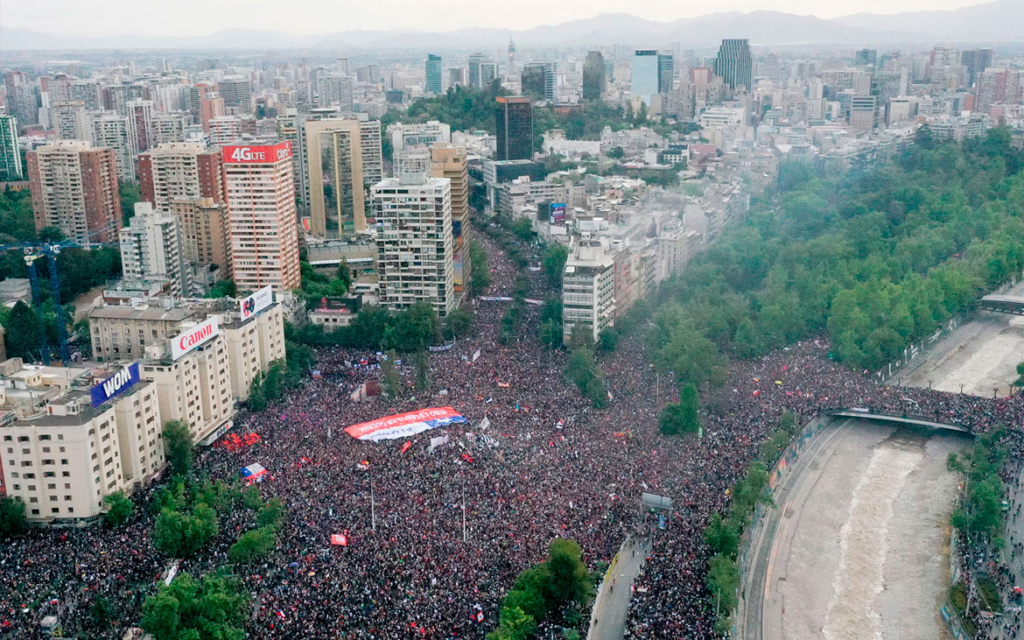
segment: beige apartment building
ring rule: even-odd
[[[301,280],[299,257],[298,222],[294,185],[291,145],[288,141],[270,146],[232,146],[223,148],[224,172],[231,232],[233,276],[239,292],[249,293],[270,285],[276,289],[289,291],[300,286]]]
[[[218,432],[234,415],[236,402],[247,401],[252,382],[259,374],[268,370],[271,362],[285,358],[284,313],[282,305],[274,302],[272,287],[267,287],[246,298],[205,300],[188,303],[171,299],[152,301],[134,306],[103,305],[92,310],[89,319],[95,356],[108,361],[142,358],[141,377],[156,382],[163,420],[183,420],[189,423],[195,441],[203,440]]]
[[[317,237],[337,237],[362,232],[366,227],[363,154],[359,121],[350,119],[307,120],[304,127],[306,159],[309,175],[310,233]]]
[[[7,493],[25,501],[28,520],[35,522],[61,523],[96,517],[103,512],[103,497],[120,490],[130,493],[135,486],[147,484],[165,465],[161,434],[162,424],[155,384],[139,380],[137,367],[131,375],[132,366],[109,368],[76,367],[72,368],[26,365],[16,358],[0,363],[0,393],[3,413],[0,419],[0,455],[3,459],[3,475]]]

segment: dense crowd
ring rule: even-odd
[[[431,357],[429,390],[416,391],[412,365],[399,365],[405,387],[398,401],[352,401],[351,394],[365,382],[380,379],[379,354],[330,349],[317,354],[319,374],[263,412],[239,416],[237,431],[258,433],[260,442],[231,450],[216,446],[202,452],[197,466],[214,478],[236,478],[241,467],[258,462],[271,472],[259,488],[265,496],[281,496],[290,511],[271,559],[240,573],[254,604],[247,630],[249,638],[480,638],[497,624],[499,603],[518,572],[543,559],[553,536],[579,540],[587,565],[609,560],[629,533],[653,537],[651,551],[630,610],[629,638],[716,638],[714,605],[704,584],[708,554],[701,535],[709,515],[727,506],[726,490],[738,479],[785,409],[804,420],[829,408],[862,407],[893,413],[911,413],[986,429],[998,421],[1019,429],[1024,422],[1022,399],[992,400],[926,390],[884,387],[827,359],[827,345],[809,341],[755,360],[734,363],[727,385],[706,393],[703,438],[665,438],[656,432],[659,408],[674,397],[673,385],[652,371],[642,340],[627,340],[601,362],[612,401],[606,409],[594,410],[562,376],[564,357],[539,346],[537,308],[527,304],[515,344],[500,346],[496,337],[507,303],[475,301],[476,334]],[[65,628],[90,636],[88,606],[100,594],[115,602],[131,624],[169,560],[152,550],[144,506],[127,529],[36,530],[0,548],[0,618],[17,637],[32,637],[42,616],[57,614]],[[451,441],[431,451],[428,443],[438,430],[404,440],[371,443],[354,440],[342,430],[349,425],[429,406],[451,406],[469,421],[446,430]],[[227,548],[243,530],[240,522],[228,522],[216,544],[198,560],[182,563],[182,569],[198,573],[227,561]],[[645,491],[675,498],[677,508],[664,530],[650,526],[639,499]],[[509,295],[516,268],[491,244],[492,296]],[[346,534],[348,546],[331,546],[332,534]],[[544,297],[537,277],[531,297]],[[1013,431],[1019,455],[1020,431]]]

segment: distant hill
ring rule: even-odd
[[[575,46],[614,44],[661,46],[678,41],[688,48],[716,46],[722,38],[749,38],[754,45],[865,45],[907,43],[1024,41],[1024,0],[1000,0],[953,11],[911,12],[891,15],[857,14],[831,20],[772,11],[726,12],[668,22],[653,21],[623,13],[603,14],[594,17],[519,31],[489,28],[466,28],[442,33],[411,30],[358,30],[302,36],[261,29],[228,29],[204,36],[186,37],[121,36],[113,37],[56,36],[29,30],[0,26],[0,50],[42,49],[70,50],[93,49],[313,49],[350,50],[381,49],[494,50],[513,38],[520,47]]]

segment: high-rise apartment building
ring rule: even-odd
[[[631,61],[631,77],[630,92],[632,96],[638,97],[650,107],[651,97],[659,93],[660,74],[658,51],[654,50],[636,50]]]
[[[54,131],[57,140],[92,140],[92,133],[89,115],[84,102],[80,101],[62,102],[51,105],[49,111],[51,127]]]
[[[172,202],[177,198],[210,198],[217,203],[224,202],[223,163],[222,154],[219,149],[207,149],[200,143],[167,143],[158,146],[139,156],[140,193],[143,200],[152,203],[157,210],[169,211]]]
[[[116,242],[122,223],[122,214],[117,179],[116,157],[114,150],[107,148],[94,149],[88,141],[58,141],[53,144],[40,147],[26,154],[36,228],[57,227],[67,238],[83,244]]]
[[[11,71],[5,74],[6,104],[7,114],[15,116],[22,125],[34,124],[38,122],[38,107],[34,88],[26,73],[19,71]]]
[[[393,310],[402,310],[420,302],[430,303],[440,318],[446,316],[457,306],[454,290],[454,243],[452,233],[450,183],[449,179],[429,177],[429,155],[423,167],[403,166],[399,177],[385,179],[373,188],[373,206],[378,225],[378,268],[381,306]]]
[[[359,120],[361,148],[363,167],[364,191],[369,198],[369,188],[384,178],[383,165],[382,141],[380,125],[380,120]]]
[[[130,125],[133,129],[136,143],[136,152],[143,152],[155,145],[153,139],[154,135],[153,128],[154,106],[151,100],[132,100],[126,104]]]
[[[194,267],[193,272],[209,272],[215,268],[218,272],[213,280],[223,280],[232,279],[230,217],[226,205],[211,198],[201,197],[194,198],[180,197],[172,200],[169,210],[181,220],[183,254],[184,260]],[[192,278],[195,285],[196,278]]]
[[[119,236],[123,271],[125,279],[133,281],[145,280],[156,281],[166,281],[169,285],[169,293],[174,296],[184,296],[192,294],[188,279],[182,249],[181,221],[178,217],[166,211],[156,211],[149,202],[140,202],[135,204],[134,216],[130,219],[128,227],[121,229]]]
[[[606,89],[606,70],[604,58],[600,51],[589,51],[584,61],[582,86],[584,100],[599,100]]]
[[[252,85],[249,79],[242,76],[227,76],[218,82],[218,94],[223,100],[224,106],[236,109],[239,114],[248,115],[253,114],[253,104]]]
[[[596,340],[601,331],[614,325],[615,305],[615,256],[600,247],[583,246],[578,248],[567,260],[563,275],[563,321],[564,341],[568,342],[575,328],[579,327]]]
[[[508,160],[531,159],[533,154],[533,110],[532,101],[527,97],[516,97],[498,96],[496,100],[496,160]]]
[[[329,119],[305,122],[305,148],[307,155],[306,163],[309,175],[310,232],[316,237],[336,237],[363,232],[366,227],[366,213],[367,189],[364,173],[362,133],[359,121],[350,119]]]
[[[117,175],[120,180],[127,182],[135,182],[135,156],[137,152],[136,142],[132,123],[127,116],[123,116],[113,112],[106,112],[92,119],[93,134],[91,142],[98,147],[105,147],[113,150],[116,160]]]
[[[150,148],[157,146],[161,144],[184,142],[186,129],[189,125],[189,112],[179,111],[175,112],[154,114],[152,118],[152,137]]]
[[[428,54],[425,66],[425,92],[437,95],[443,93],[442,72],[442,59],[440,55]]]
[[[24,179],[24,175],[20,151],[18,143],[18,132],[17,117],[9,115],[0,115],[0,181],[16,181]]]
[[[99,83],[92,80],[76,79],[71,81],[69,88],[69,93],[70,101],[79,101],[83,102],[87,110],[99,110],[102,105],[102,94]]]
[[[228,210],[230,215],[234,280],[240,293],[251,292],[269,285],[279,290],[291,290],[301,285],[299,258],[298,226],[290,143],[283,142],[275,145],[263,146],[228,146],[223,149],[224,171]]]
[[[352,76],[332,75],[319,76],[317,80],[317,104],[322,107],[338,106],[343,113],[352,113],[354,105],[353,98],[353,87]]]
[[[235,116],[223,116],[213,118],[207,123],[210,143],[215,146],[224,146],[238,142],[241,137],[241,120]]]
[[[447,144],[438,143],[431,146],[431,176],[435,178],[447,178],[450,183],[450,195],[453,244],[453,289],[458,303],[464,295],[472,267],[468,253],[469,231],[469,197],[468,154],[466,148]]]
[[[215,92],[207,92],[198,101],[198,118],[205,132],[210,133],[210,123],[214,120],[222,117],[226,114],[224,100]]]
[[[751,53],[748,39],[723,39],[715,63],[715,74],[723,79],[724,83],[731,89],[735,90],[741,87],[749,91],[752,87],[752,71],[753,67]]]

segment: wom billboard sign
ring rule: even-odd
[[[239,307],[242,320],[246,320],[273,304],[273,290],[272,286],[268,285],[249,296],[239,301]]]
[[[112,376],[92,387],[90,391],[92,408],[96,407],[128,390],[140,381],[139,363],[135,362],[122,368]]]
[[[219,334],[219,325],[217,317],[215,316],[177,336],[171,340],[171,349],[172,359],[175,361],[195,348],[209,341]]]

